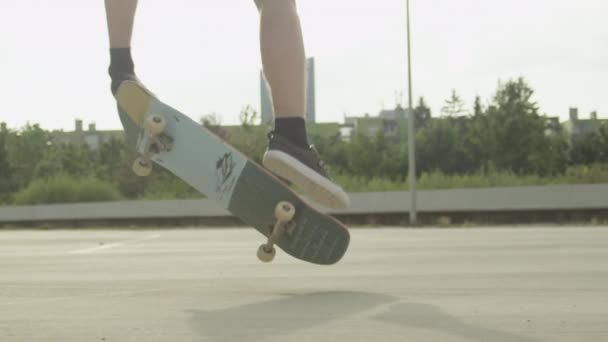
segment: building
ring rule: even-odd
[[[306,119],[308,123],[316,123],[316,90],[315,67],[315,62],[314,58],[308,58],[306,63],[307,73],[307,88],[306,111]],[[271,124],[273,120],[273,115],[272,96],[270,92],[262,70],[260,73],[261,116],[261,124]]]
[[[588,134],[595,131],[599,130],[602,125],[608,124],[608,120],[604,119],[598,119],[598,115],[595,111],[591,113],[589,119],[580,119],[579,116],[578,108],[570,108],[569,113],[569,120],[562,124],[562,126],[566,132],[571,138]]]
[[[561,133],[563,129],[562,125],[560,124],[559,117],[544,117],[545,125],[545,135],[548,136],[556,135]]]
[[[307,61],[307,88],[306,111],[306,118],[307,122],[313,124],[317,122],[316,119],[316,80],[315,59],[310,57]]]
[[[273,108],[270,91],[266,81],[264,75],[263,71],[260,71],[260,83],[261,105],[261,124],[271,124],[273,119]]]
[[[75,129],[73,132],[53,131],[49,133],[52,143],[56,145],[87,145],[92,149],[97,149],[101,145],[113,139],[124,140],[124,133],[122,130],[114,131],[97,131],[95,123],[90,123],[87,130],[84,130],[83,121],[78,118],[75,122]]]
[[[375,136],[382,131],[385,136],[389,138],[400,139],[407,136],[408,114],[407,110],[400,106],[398,106],[394,109],[390,110],[383,110],[376,116],[370,116],[367,114],[362,117],[344,117],[344,124],[341,128],[343,139],[347,141],[351,140],[353,134],[363,134],[369,136]]]

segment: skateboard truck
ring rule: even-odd
[[[295,227],[295,222],[292,220],[295,214],[295,208],[291,203],[284,201],[277,203],[274,212],[274,214],[276,221],[270,235],[269,235],[267,243],[262,244],[258,249],[257,256],[263,262],[271,262],[274,258],[276,254],[276,250],[273,245],[282,237],[285,232],[290,233]]]
[[[137,176],[146,177],[150,175],[152,171],[152,164],[151,159],[152,155],[165,151],[170,151],[173,147],[173,138],[163,133],[167,124],[165,118],[159,114],[154,114],[147,117],[144,123],[144,129],[143,134],[139,141],[137,150],[140,155],[134,162],[132,167],[133,171]]]

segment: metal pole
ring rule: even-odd
[[[406,0],[407,12],[407,43],[408,65],[408,110],[409,114],[408,129],[408,143],[409,151],[408,149],[409,161],[409,173],[410,203],[410,225],[417,225],[416,192],[416,173],[415,142],[415,119],[412,100],[412,78],[411,55],[410,32],[410,9],[409,0]]]

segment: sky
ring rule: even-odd
[[[523,76],[536,91],[534,99],[539,105],[542,113],[567,119],[569,107],[578,107],[584,119],[594,110],[603,118],[608,118],[608,26],[605,22],[608,4],[605,0],[566,1],[562,0],[411,0],[413,77],[413,94],[416,99],[423,95],[436,117],[454,88],[470,108],[477,94],[485,103],[490,102],[499,82]],[[103,0],[8,0],[0,2],[0,119],[14,129],[29,123],[39,123],[43,128],[73,130],[75,118],[96,124],[99,130],[121,128],[110,91],[107,73],[110,58]],[[138,76],[162,100],[195,119],[217,112],[223,124],[238,124],[238,114],[245,105],[260,108],[258,14],[252,0],[205,1],[201,0],[176,0],[166,1],[140,0],[133,39],[133,52]],[[407,103],[406,24],[405,0],[299,0],[298,7],[303,27],[307,55],[316,57],[317,119],[322,122],[342,122],[344,116],[374,115],[384,108],[393,108],[397,102]]]

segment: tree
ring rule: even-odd
[[[221,116],[214,112],[204,115],[200,118],[200,123],[204,126],[220,126],[221,124]]]
[[[200,123],[205,127],[214,133],[221,138],[225,139],[227,133],[221,126],[221,116],[214,112],[203,116],[200,120]]]
[[[441,110],[442,114],[449,117],[455,117],[467,114],[463,100],[458,96],[455,89],[453,89],[450,98],[445,101],[445,105]]]
[[[416,126],[419,127],[426,127],[431,119],[431,110],[427,105],[423,97],[420,97],[419,100],[418,105],[413,109],[415,118]]]
[[[591,132],[581,136],[572,137],[572,144],[570,152],[570,163],[577,165],[589,165],[597,163],[608,163],[608,125],[604,124],[596,131]]]
[[[323,158],[324,162],[330,169],[330,171],[340,174],[345,173],[349,173],[349,161],[348,154],[349,144],[342,140],[341,134],[339,132],[331,136],[325,136],[318,134],[311,135],[311,141],[319,153]]]
[[[474,104],[474,108],[473,112],[475,117],[477,117],[483,114],[484,110],[482,105],[480,96],[476,96],[475,99]]]
[[[563,156],[563,145],[556,140],[548,137],[545,133],[545,121],[538,113],[538,106],[532,99],[534,91],[522,78],[504,83],[500,83],[492,103],[483,115],[474,116],[469,126],[469,132],[467,136],[467,147],[470,155],[479,161],[481,165],[495,167],[500,170],[508,170],[522,174],[536,173],[541,175],[558,172],[554,169]]]
[[[130,167],[132,160],[128,159],[129,154],[125,142],[116,138],[113,138],[106,142],[105,142],[97,149],[96,154],[95,173],[99,179],[115,182],[118,181],[120,174],[120,169],[126,167]]]
[[[418,169],[419,172],[430,172],[438,170],[446,174],[457,173],[462,173],[470,171],[470,163],[464,150],[464,145],[456,121],[451,118],[433,119],[428,126],[417,133],[416,138]]]
[[[45,152],[49,145],[48,134],[36,124],[32,125],[28,124],[19,131],[8,134],[7,139],[6,148],[7,158],[9,163],[14,170],[14,174],[18,185],[20,188],[32,180],[36,166],[43,157]]]
[[[13,174],[9,163],[8,158],[6,147],[8,137],[10,132],[7,128],[6,123],[0,123],[0,203],[8,201],[9,194],[13,191],[14,184],[12,183],[13,178]]]
[[[393,178],[394,179],[403,177],[407,168],[407,149],[405,143],[399,144],[385,136],[383,130],[379,130],[376,136],[371,137],[361,133],[357,133],[351,143],[347,145],[348,167],[348,173],[366,178],[381,177]]]
[[[251,106],[247,105],[242,109],[240,114],[239,116],[239,120],[242,126],[247,129],[248,128],[257,124],[258,118],[258,113]]]

